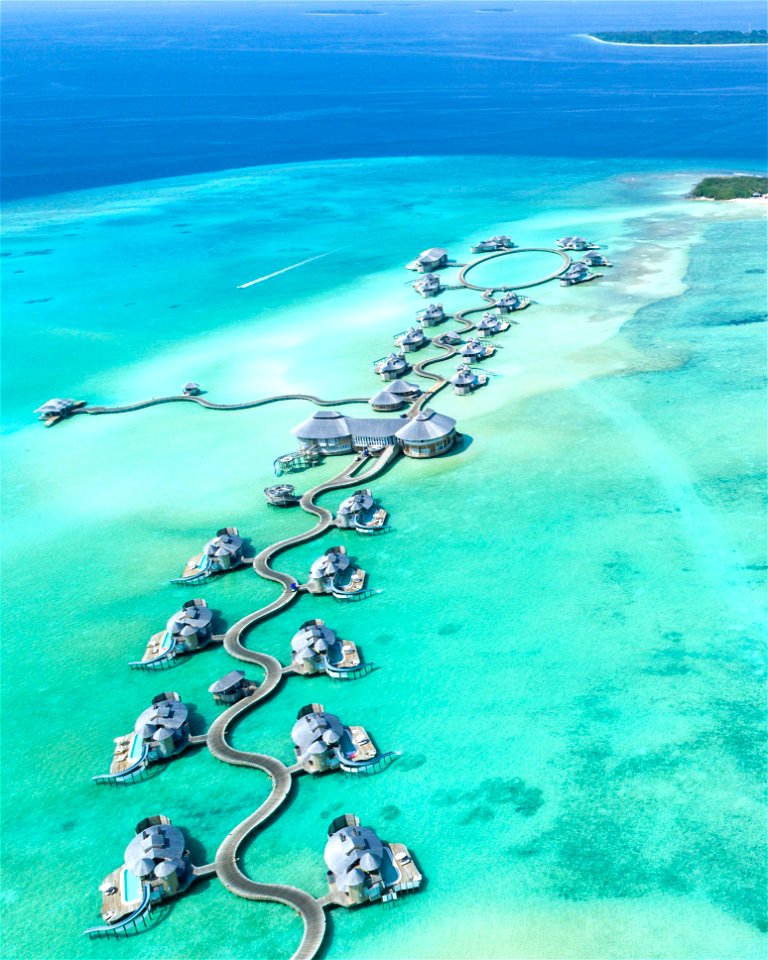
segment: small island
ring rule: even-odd
[[[688,30],[654,30],[652,31],[631,31],[601,32],[586,34],[591,38],[602,42],[619,44],[640,45],[675,46],[738,45],[768,44],[768,30],[752,30],[748,32],[729,30],[694,31]]]
[[[733,175],[731,176],[722,176],[706,177],[695,186],[688,197],[694,199],[726,200],[758,198],[768,194],[768,176]]]

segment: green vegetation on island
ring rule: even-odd
[[[734,176],[708,177],[703,179],[695,186],[689,195],[690,198],[725,200],[748,198],[758,195],[768,194],[768,177],[762,176],[732,175]]]
[[[768,30],[752,30],[748,32],[729,30],[692,31],[688,30],[655,30],[653,31],[634,31],[602,32],[588,34],[593,38],[613,43],[652,45],[707,45],[730,44],[768,44]]]

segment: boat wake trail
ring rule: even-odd
[[[237,289],[245,289],[275,277],[279,275],[309,263],[328,256],[338,251],[337,249],[326,253],[320,254],[306,259],[288,266],[264,276],[255,279],[237,286]]]

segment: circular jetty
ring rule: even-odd
[[[509,250],[504,250],[488,254],[477,259],[459,269],[458,278],[459,283],[466,288],[482,292],[488,289],[505,289],[499,286],[491,287],[487,284],[483,286],[473,284],[466,280],[466,275],[473,269],[484,263],[501,257],[514,255],[522,253],[547,253],[557,255],[563,262],[557,270],[542,278],[529,282],[515,285],[515,289],[525,289],[545,283],[557,278],[571,265],[571,258],[565,251],[553,248],[523,247]]]

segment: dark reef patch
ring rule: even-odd
[[[393,804],[388,804],[381,808],[380,816],[383,821],[391,821],[396,819],[400,816],[401,812],[400,808]]]
[[[422,766],[428,761],[424,754],[406,754],[398,760],[398,761],[393,767],[394,770],[405,771],[410,771],[418,768]]]

